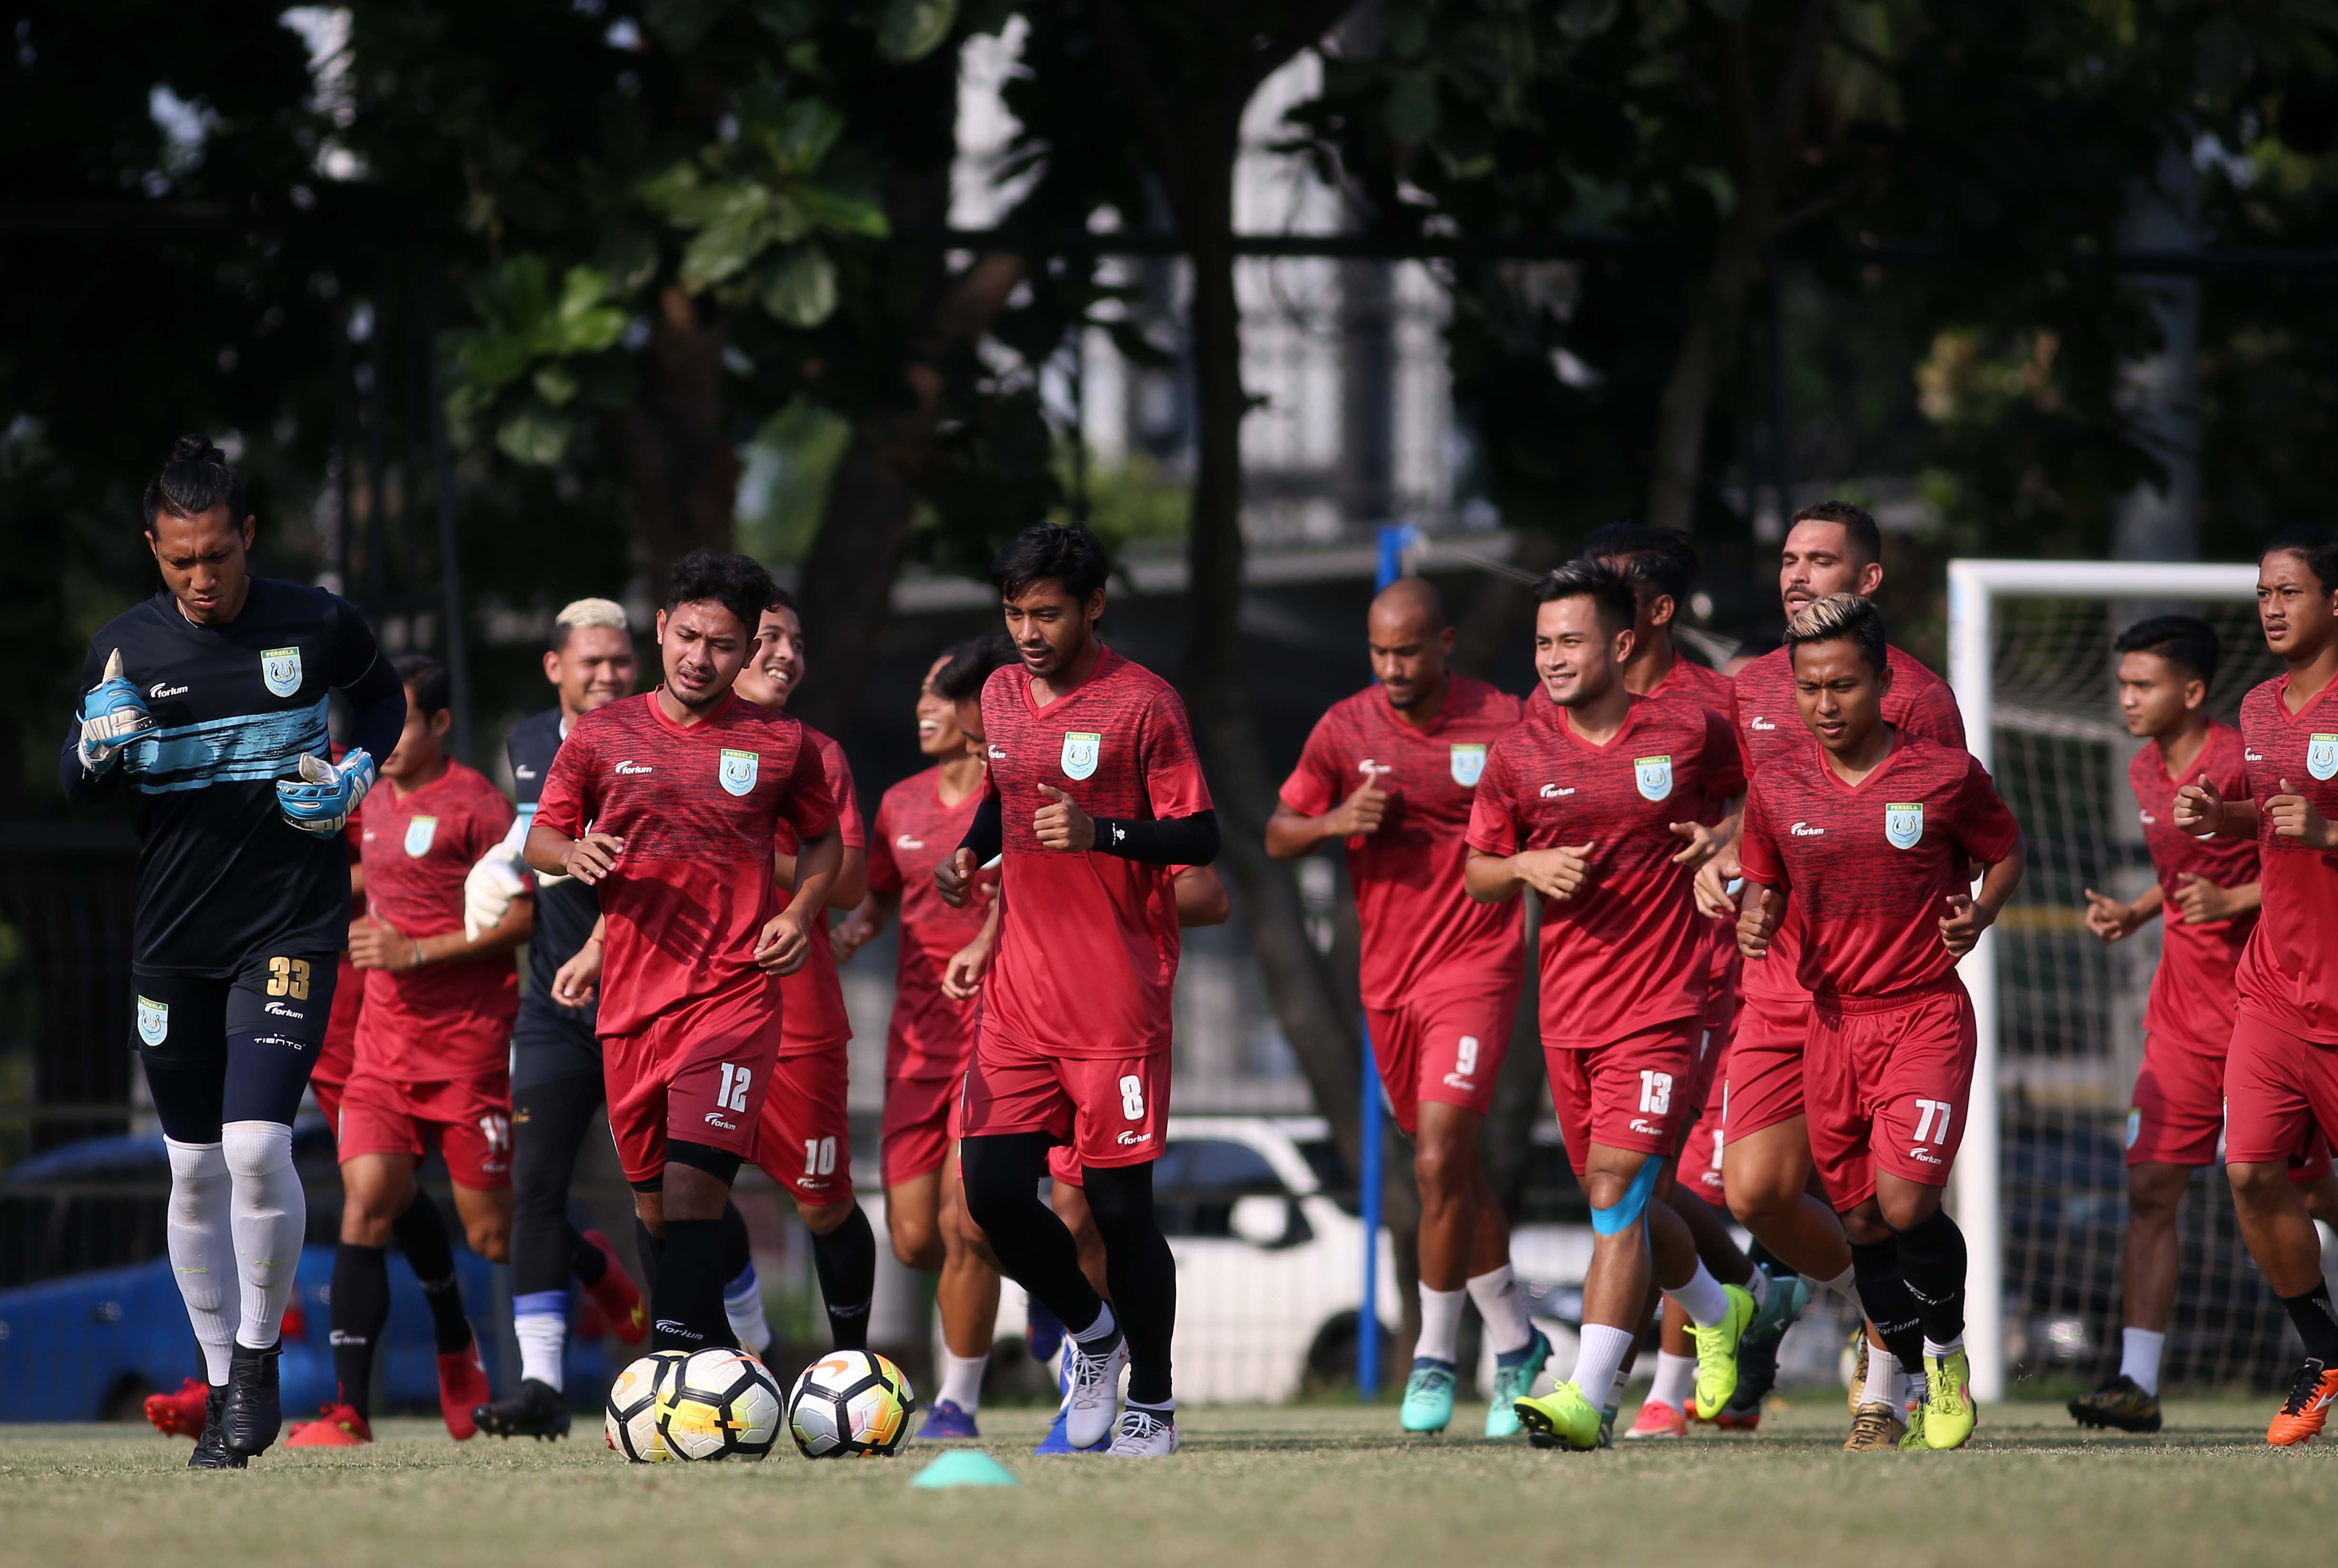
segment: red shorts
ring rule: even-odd
[[[1367,1009],[1366,1014],[1378,1070],[1397,1126],[1410,1137],[1416,1130],[1419,1102],[1427,1101],[1455,1105],[1482,1116],[1488,1112],[1515,1018],[1518,981],[1514,978],[1475,990],[1458,990],[1407,1000],[1392,1010]]]
[[[2135,1088],[2126,1130],[2126,1160],[2129,1166],[2154,1161],[2197,1168],[2216,1162],[2225,1130],[2225,1058],[2146,1038],[2145,1057]],[[2333,1169],[2330,1150],[2317,1124],[2310,1128],[2303,1142],[2287,1155],[2291,1181],[2303,1186],[2316,1183]]]
[[[1929,1186],[1945,1186],[1963,1134],[1977,1045],[1977,1024],[1970,996],[1952,975],[1940,988],[1887,1010],[1848,1013],[1813,1007],[1806,1051],[1804,1077],[1813,1163],[1836,1210],[1846,1212],[1873,1194],[1878,1170]]]
[[[1586,1174],[1589,1148],[1594,1142],[1669,1159],[1677,1153],[1682,1129],[1698,1112],[1686,1094],[1694,1075],[1700,1022],[1693,1017],[1665,1024],[1590,1049],[1545,1046],[1544,1053],[1557,1120],[1569,1160],[1578,1181]]]
[[[1727,1055],[1726,1093],[1730,1138],[1739,1139],[1804,1113],[1803,1057],[1811,1012],[1806,1005],[1789,1012],[1751,995],[1744,997],[1736,1013]]]
[[[838,1041],[831,1049],[781,1056],[775,1064],[775,1082],[761,1110],[756,1148],[757,1163],[797,1200],[817,1206],[848,1201],[851,1197],[850,1122],[847,1108],[849,1073],[846,1041]]]
[[[1723,1166],[1724,1130],[1728,1090],[1725,1073],[1711,1072],[1700,1114],[1686,1133],[1676,1171],[1679,1186],[1725,1210],[1726,1204]],[[1708,1055],[1716,1059],[1726,1054],[1726,1046],[1708,1051]]]
[[[953,1129],[962,1075],[928,1079],[891,1079],[887,1082],[880,1123],[881,1181],[889,1188],[942,1169],[955,1134]]]
[[[329,1127],[339,1130],[340,1101],[355,1067],[355,1038],[363,1004],[363,975],[344,953],[341,957],[325,1034],[309,1081],[318,1106]]]
[[[1048,1150],[1048,1170],[1051,1180],[1075,1187],[1085,1187],[1084,1173],[1081,1161],[1076,1151],[1070,1145],[1057,1145]]]
[[[1170,1056],[1166,1051],[1116,1058],[1069,1058],[1049,1055],[987,1028],[979,1038],[965,1082],[960,1122],[964,1137],[1043,1131],[1071,1148],[1081,1164],[1103,1168],[1147,1162],[1157,1157],[1164,1144],[1170,1088]]]
[[[2294,1181],[2313,1181],[2329,1169],[2329,1155],[2321,1130],[2338,1126],[2338,1046],[2304,1040],[2246,1011],[2238,1014],[2225,1065],[2225,1160],[2235,1163],[2291,1162]]]
[[[509,1073],[502,1071],[457,1080],[407,1083],[368,1068],[353,1074],[340,1097],[336,1127],[340,1161],[368,1154],[426,1156],[434,1143],[444,1157],[452,1181],[464,1188],[492,1191],[511,1186],[511,1145]]]
[[[640,1189],[653,1189],[662,1181],[669,1137],[752,1157],[755,1152],[758,1123],[778,1058],[780,1019],[775,987],[691,1002],[655,1018],[637,1034],[601,1037],[610,1131],[627,1180]]]

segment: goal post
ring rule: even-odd
[[[2067,916],[2087,877],[2125,866],[2131,882],[2139,843],[2124,770],[2132,749],[2117,720],[2111,639],[2127,621],[2174,609],[2205,614],[2223,634],[2225,661],[2209,705],[2228,719],[2244,691],[2270,671],[2252,609],[2257,573],[2254,564],[1959,559],[1949,564],[1949,673],[1972,753],[1990,770],[2022,825],[2033,864],[2015,903],[1959,965],[1976,1008],[1979,1041],[1967,1130],[1953,1178],[1955,1213],[1969,1240],[1968,1340],[1975,1396],[2003,1398],[2017,1340],[2030,1365],[2044,1358],[2029,1331],[2030,1301],[2075,1301],[2066,1323],[2075,1368],[2088,1332],[2116,1333],[2116,1259],[2110,1259],[2113,1321],[2099,1330],[2104,1214],[2123,1214],[2123,1190],[2107,1194],[2101,1121],[2123,1115],[2138,1040],[2120,1039],[2140,1017],[2117,982],[2121,968],[2088,952]],[[2072,1190],[2062,1209],[2094,1216],[2052,1233],[2061,1244],[2039,1246],[2029,1229],[2019,1256],[2009,1254],[2005,1102],[2009,1091],[2044,1134],[2020,1161],[2029,1181],[2050,1163]],[[2031,992],[2051,993],[2051,1003],[2017,1002],[2000,985],[2016,964]],[[2238,1360],[2203,1353],[2194,1377],[2230,1377]],[[2008,1030],[2019,1027],[2019,1051],[2009,1051]]]

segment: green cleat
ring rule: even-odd
[[[1517,1416],[1535,1447],[1589,1451],[1601,1446],[1602,1415],[1589,1405],[1574,1383],[1559,1383],[1547,1396],[1518,1398],[1513,1405]]]
[[[1811,1298],[1811,1287],[1799,1276],[1770,1278],[1766,1298],[1745,1331],[1745,1339],[1757,1342],[1780,1336],[1797,1320]]]
[[[1721,1323],[1707,1328],[1691,1328],[1698,1358],[1695,1398],[1698,1411],[1719,1412],[1728,1406],[1738,1382],[1737,1348],[1756,1314],[1753,1297],[1744,1288],[1734,1285],[1722,1286],[1729,1307]]]
[[[1966,1352],[1960,1348],[1945,1357],[1925,1356],[1927,1395],[1922,1426],[1925,1446],[1937,1452],[1962,1447],[1970,1439],[1977,1424],[1977,1410],[1970,1394],[1970,1368]]]
[[[1450,1423],[1455,1406],[1456,1379],[1452,1367],[1433,1361],[1425,1363],[1417,1362],[1408,1378],[1400,1409],[1400,1426],[1406,1432],[1429,1434],[1439,1433]]]
[[[1928,1452],[1930,1446],[1925,1438],[1927,1403],[1920,1401],[1908,1410],[1906,1429],[1895,1445],[1901,1452]]]
[[[1528,1396],[1534,1384],[1548,1359],[1552,1348],[1546,1336],[1537,1328],[1514,1365],[1497,1364],[1492,1397],[1485,1421],[1485,1436],[1501,1439],[1517,1436],[1523,1429],[1514,1407],[1516,1400]]]

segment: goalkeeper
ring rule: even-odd
[[[291,1156],[291,1124],[324,1034],[349,918],[349,862],[341,830],[403,728],[405,693],[356,607],[328,592],[248,574],[255,525],[241,478],[206,438],[184,436],[145,489],[141,514],[164,589],[109,623],[93,639],[59,767],[65,796],[79,805],[127,792],[141,848],[133,926],[134,1038],[172,1162],[167,1245],[207,1370],[206,1423],[189,1464],[197,1468],[240,1468],[279,1433],[278,1337],[303,1243],[307,1210]],[[349,749],[340,763],[329,760],[328,692],[340,691],[349,705]]]

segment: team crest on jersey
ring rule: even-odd
[[[1645,799],[1655,802],[1666,799],[1672,792],[1674,784],[1672,759],[1667,755],[1635,759],[1635,780],[1639,793]]]
[[[262,673],[267,691],[280,698],[290,698],[300,691],[302,683],[302,656],[300,648],[282,648],[264,651],[262,654]]]
[[[407,857],[418,858],[427,854],[435,841],[435,834],[438,820],[435,816],[416,816],[408,820],[402,843]]]
[[[1903,850],[1913,848],[1922,838],[1924,808],[1921,802],[1887,803],[1885,810],[1885,837],[1894,848]]]
[[[1066,732],[1063,741],[1061,756],[1061,769],[1065,775],[1076,780],[1085,780],[1093,775],[1098,764],[1102,738],[1100,732]]]
[[[2316,733],[2311,736],[2306,759],[2307,770],[2316,780],[2328,780],[2338,772],[2338,734]]]
[[[759,776],[760,753],[752,751],[726,749],[722,751],[719,768],[719,779],[723,789],[734,797],[745,797],[754,789]]]
[[[1485,744],[1454,743],[1449,748],[1450,776],[1455,783],[1464,788],[1474,788],[1479,781],[1487,757],[1488,748]]]
[[[165,1003],[153,1001],[141,995],[136,1000],[136,1028],[140,1040],[150,1047],[159,1047],[167,1040],[169,1005]]]

